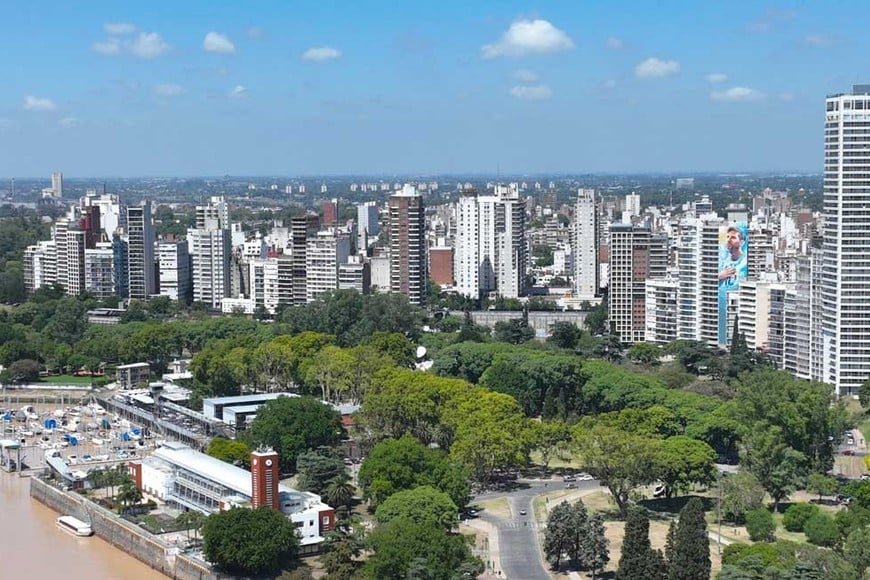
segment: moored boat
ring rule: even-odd
[[[85,537],[93,535],[93,530],[89,524],[72,516],[63,515],[57,518],[56,522],[59,527],[72,534],[81,537]]]

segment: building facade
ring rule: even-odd
[[[427,296],[428,280],[428,258],[426,248],[426,232],[425,209],[422,197],[413,186],[406,185],[389,198],[390,250],[389,258],[390,270],[390,292],[405,294],[411,303],[417,305],[425,305]]]

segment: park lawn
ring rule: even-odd
[[[583,466],[578,457],[573,455],[568,454],[561,457],[555,454],[553,454],[550,459],[548,466],[549,469],[582,469]],[[536,451],[532,451],[530,455],[531,464],[543,466],[543,461],[540,452]]]
[[[510,520],[511,516],[510,507],[506,498],[499,498],[497,499],[484,500],[475,503],[476,506],[495,516]]]
[[[102,377],[75,376],[73,375],[58,375],[54,376],[40,377],[40,382],[54,384],[89,384]]]

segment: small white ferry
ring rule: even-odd
[[[56,522],[58,526],[68,532],[81,537],[85,537],[93,535],[93,531],[90,525],[72,516],[68,516],[64,515],[57,518]]]

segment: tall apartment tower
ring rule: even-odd
[[[599,266],[598,253],[599,249],[598,236],[597,211],[595,193],[594,189],[579,189],[575,207],[572,247],[574,258],[574,265],[573,280],[575,297],[584,300],[594,299],[599,292]]]
[[[359,239],[357,246],[359,251],[362,252],[367,249],[367,246],[370,240],[374,240],[380,234],[380,229],[378,219],[378,210],[376,202],[370,201],[357,206],[357,227]]]
[[[390,285],[390,291],[405,294],[412,304],[425,305],[427,295],[428,277],[428,264],[426,246],[426,233],[425,210],[422,197],[413,185],[405,185],[402,190],[395,192],[389,199]]]
[[[228,207],[223,197],[212,197],[206,205],[196,206],[196,228],[188,229],[188,248],[191,258],[193,285],[193,300],[204,304],[213,309],[220,309],[223,298],[229,297],[231,284],[230,273],[230,266],[232,251],[232,243]]]
[[[719,248],[719,230],[724,221],[714,213],[708,213],[697,217],[689,217],[680,222],[677,247],[678,286],[677,305],[677,339],[703,342],[713,347],[719,346],[718,328],[719,321],[718,272]]]
[[[319,217],[315,214],[308,214],[291,218],[290,245],[292,264],[292,304],[305,304],[307,300],[307,249],[308,239],[316,234],[319,228]]]
[[[63,175],[61,171],[51,173],[51,179],[52,185],[51,187],[56,198],[61,198],[63,194]]]
[[[525,210],[516,184],[506,185],[498,184],[493,195],[479,195],[476,190],[465,190],[455,205],[454,278],[457,291],[463,295],[476,299],[494,291],[505,297],[519,297],[524,293],[528,259]]]
[[[161,241],[156,244],[159,276],[159,294],[188,304],[192,299],[192,286],[191,263],[188,245],[185,241]]]
[[[251,479],[252,487],[251,504],[252,510],[267,506],[277,511],[280,507],[279,498],[279,489],[280,471],[278,454],[271,450],[266,451],[255,451],[251,453]]]
[[[144,300],[156,292],[154,248],[155,240],[155,232],[152,218],[151,205],[150,201],[144,201],[140,204],[129,206],[127,210],[128,244],[129,298],[134,299]]]
[[[870,212],[867,208],[870,185],[866,169],[870,159],[870,85],[854,85],[852,92],[828,96],[826,100],[825,134],[823,255],[821,305],[822,311],[823,381],[832,385],[840,396],[856,394],[870,373],[870,295],[867,289],[867,281],[870,277],[870,235]]]
[[[610,273],[608,305],[611,330],[618,335],[623,343],[631,344],[645,340],[646,332],[646,282],[653,272],[659,273],[660,265],[656,263],[655,256],[660,255],[660,250],[652,247],[664,243],[660,236],[653,236],[648,226],[625,224],[610,224]]]

